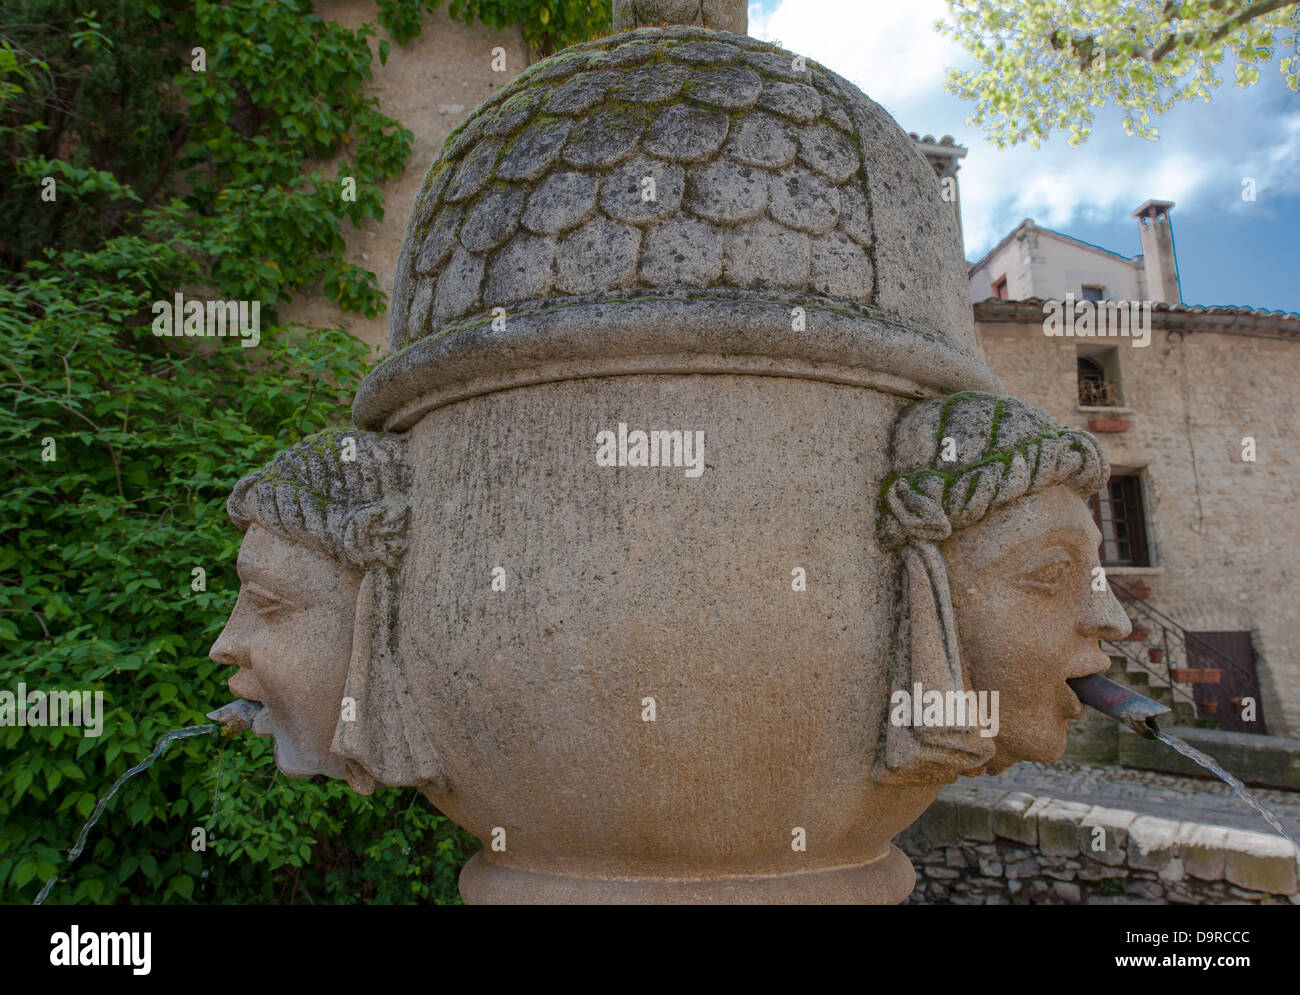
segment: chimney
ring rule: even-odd
[[[1176,205],[1172,202],[1157,200],[1148,200],[1131,215],[1139,219],[1141,243],[1146,280],[1146,292],[1151,302],[1178,305],[1182,303],[1173,239],[1172,228],[1169,212]]]

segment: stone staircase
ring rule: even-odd
[[[1167,674],[1169,668],[1163,664],[1143,664],[1122,655],[1112,655],[1112,667],[1106,676],[1171,709],[1173,717],[1163,724],[1170,725],[1188,725],[1196,719],[1196,708],[1190,685],[1170,682]],[[1113,644],[1106,644],[1106,649],[1113,653]]]
[[[1192,684],[1172,681],[1170,669],[1187,668],[1186,630],[1142,599],[1137,592],[1109,580],[1111,587],[1130,618],[1133,630],[1125,640],[1102,642],[1102,648],[1113,658],[1108,677],[1170,708],[1173,714],[1165,724],[1190,724],[1198,718]]]

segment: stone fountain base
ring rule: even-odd
[[[471,859],[460,874],[459,888],[467,904],[899,904],[914,890],[916,877],[908,857],[891,843],[883,856],[862,864],[781,875],[725,876],[709,879],[656,879],[640,878],[614,879],[553,875],[509,866],[480,852]]]

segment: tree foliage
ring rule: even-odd
[[[969,71],[949,70],[948,87],[954,93],[977,104],[970,123],[984,126],[999,148],[1027,141],[1036,147],[1056,128],[1068,128],[1070,146],[1078,146],[1090,134],[1095,110],[1111,104],[1123,110],[1125,132],[1154,140],[1159,134],[1151,120],[1181,101],[1210,98],[1212,90],[1221,85],[1220,68],[1226,57],[1235,61],[1235,84],[1248,87],[1259,80],[1259,66],[1281,51],[1280,69],[1290,89],[1300,91],[1300,0],[949,0],[950,20],[937,22],[935,28],[959,41],[977,60],[980,68]]]
[[[489,26],[502,29],[517,25],[521,27],[526,41],[539,55],[549,55],[557,49],[588,40],[611,29],[611,0],[450,0],[447,11],[451,17],[470,24],[477,20]],[[419,22],[424,12],[438,9],[444,0],[378,0],[381,22],[401,45],[419,29]]]
[[[121,789],[72,866],[63,858],[99,794],[172,728],[202,722],[204,712],[228,699],[227,670],[206,657],[238,593],[234,563],[240,536],[226,518],[224,502],[235,479],[304,435],[348,419],[348,402],[366,366],[366,348],[341,329],[281,325],[274,306],[296,292],[320,286],[346,311],[375,315],[386,305],[372,272],[344,260],[343,226],[383,216],[379,182],[404,168],[412,136],[363,93],[372,73],[371,25],[353,31],[315,16],[308,1],[101,0],[90,14],[71,0],[9,0],[0,42],[0,204],[9,219],[0,248],[0,439],[9,483],[0,499],[0,689],[100,690],[105,699],[104,735],[86,738],[80,728],[0,727],[0,897],[29,903],[47,877],[60,875],[48,902],[455,902],[455,875],[474,842],[412,790],[382,789],[363,799],[338,781],[287,781],[276,772],[269,741],[186,739]],[[151,303],[176,293],[263,301],[261,346],[244,350],[236,340],[166,339],[151,334]],[[356,178],[356,201],[339,196],[344,176]],[[196,827],[211,835],[206,852],[192,849]],[[206,72],[191,68],[196,46],[206,49]],[[193,588],[193,568],[206,571],[205,590]],[[56,199],[42,198],[51,178]]]

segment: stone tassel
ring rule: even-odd
[[[397,627],[390,622],[399,608],[396,570],[381,568],[366,572],[358,596],[352,654],[343,694],[356,702],[356,719],[350,722],[340,718],[331,749],[343,758],[351,787],[362,794],[371,794],[377,782],[394,786],[430,786],[436,794],[449,790],[443,764],[416,709],[396,651]]]
[[[932,543],[916,540],[903,547],[899,607],[902,621],[895,633],[890,676],[890,691],[904,689],[911,693],[918,682],[924,691],[936,690],[945,695],[968,690],[962,668],[949,587],[942,556]],[[991,759],[996,749],[992,738],[981,737],[978,726],[961,727],[894,725],[887,716],[874,774],[876,781],[888,783],[925,784],[950,782],[960,773],[975,773]]]

